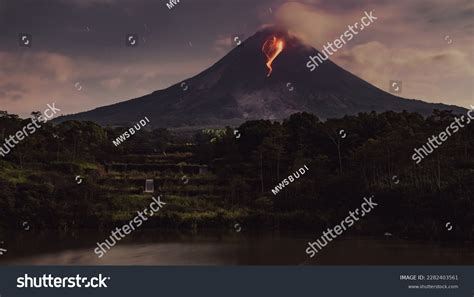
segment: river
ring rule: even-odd
[[[39,232],[32,230],[5,235],[0,240],[0,248],[8,249],[0,259],[0,264],[17,265],[474,265],[474,249],[472,243],[454,244],[399,239],[394,236],[377,238],[371,237],[363,237],[337,238],[330,243],[311,260],[305,252],[308,241],[316,241],[316,234],[298,234],[290,231],[272,232],[221,231],[185,232],[143,229],[137,230],[120,241],[100,259],[94,252],[97,242],[102,242],[109,234],[83,230],[62,234],[54,232]]]

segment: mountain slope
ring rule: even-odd
[[[390,94],[355,76],[328,60],[311,72],[306,67],[307,58],[318,53],[315,49],[307,46],[297,39],[280,30],[269,28],[258,32],[240,45],[211,67],[186,81],[187,90],[183,90],[180,82],[168,88],[142,97],[80,113],[59,118],[57,121],[73,120],[90,120],[103,125],[130,125],[147,115],[154,127],[168,127],[213,126],[236,125],[248,119],[283,119],[296,112],[305,111],[313,113],[322,119],[363,112],[392,110],[397,111],[414,111],[424,114],[430,114],[433,109],[446,109],[462,112],[462,108],[440,104],[432,104],[417,100],[404,99]],[[267,60],[261,49],[265,41],[273,36],[285,39],[285,48],[275,60],[271,76],[267,77],[268,70],[265,64]]]

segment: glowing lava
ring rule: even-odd
[[[262,50],[265,55],[266,55],[267,59],[266,65],[269,70],[267,77],[271,76],[272,70],[272,64],[273,62],[279,54],[283,51],[285,44],[284,45],[284,40],[282,38],[278,38],[274,36],[266,40],[263,45]]]

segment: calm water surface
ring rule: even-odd
[[[473,243],[459,244],[445,244],[437,242],[413,241],[404,240],[393,237],[369,238],[338,238],[332,241],[311,260],[305,252],[308,241],[316,241],[317,234],[296,234],[292,232],[266,232],[258,233],[213,231],[194,233],[181,233],[177,231],[149,230],[137,230],[126,238],[121,240],[102,258],[98,258],[94,252],[96,242],[103,242],[109,234],[92,231],[77,231],[66,234],[59,234],[55,232],[39,232],[31,230],[27,232],[5,235],[0,240],[5,242],[0,246],[8,250],[0,259],[0,264],[17,265],[378,265],[444,265],[474,265],[474,247]]]

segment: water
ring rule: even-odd
[[[98,258],[94,251],[96,242],[102,242],[110,234],[103,234],[96,231],[77,231],[67,234],[60,234],[53,232],[36,232],[32,230],[4,236],[0,241],[4,241],[1,247],[9,250],[0,259],[0,264],[19,265],[474,265],[474,250],[471,244],[443,244],[435,242],[424,242],[403,240],[393,237],[371,238],[367,237],[351,238],[338,238],[332,241],[312,259],[305,253],[307,242],[316,240],[315,234],[296,234],[292,232],[270,232],[248,233],[244,230],[237,232],[210,231],[195,233],[183,233],[176,231],[150,230],[137,230],[120,241],[102,258]]]

